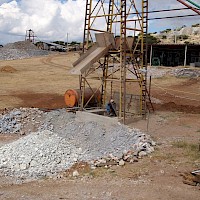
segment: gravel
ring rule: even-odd
[[[188,77],[195,78],[200,77],[200,70],[198,69],[184,68],[180,68],[182,69],[176,69],[171,72],[172,74],[173,75],[177,77]]]
[[[1,114],[0,115],[0,134],[15,134],[20,133],[21,135],[29,133],[35,130],[39,127],[43,112],[41,111],[37,108],[20,108],[18,109],[14,109],[10,111],[6,111]]]
[[[162,69],[157,68],[159,67],[150,67],[149,69],[148,67],[147,74],[148,79],[151,75],[152,78],[160,78],[165,76],[172,70],[170,69],[166,69],[168,68]]]
[[[137,129],[133,129],[121,124],[117,124],[114,126],[105,127],[93,121],[89,122],[79,122],[75,121],[76,115],[72,113],[68,113],[65,109],[61,109],[45,113],[37,109],[20,108],[22,109],[15,109],[1,116],[5,127],[7,122],[6,134],[11,134],[10,124],[15,124],[14,126],[19,124],[18,131],[19,133],[22,127],[27,130],[27,123],[24,123],[28,118],[24,116],[31,116],[29,119],[35,119],[31,121],[32,125],[36,122],[40,122],[35,124],[36,132],[32,132],[16,141],[3,146],[0,149],[0,174],[7,176],[15,177],[21,180],[34,180],[43,177],[47,177],[56,176],[56,174],[69,168],[78,161],[85,161],[91,164],[105,162],[108,158],[118,162],[118,165],[125,165],[122,159],[131,161],[135,160],[135,157],[142,157],[154,151],[153,147],[155,144],[148,135],[141,132]],[[40,121],[34,120],[39,116]],[[15,120],[16,124],[13,122]]]
[[[58,172],[68,168],[74,163],[74,158],[78,159],[81,152],[78,148],[74,147],[74,145],[69,143],[67,139],[58,136],[52,132],[48,131],[44,131],[40,132],[32,133],[10,144],[8,144],[0,148],[0,171],[3,171],[4,175],[13,176],[23,179],[27,178],[32,179],[39,178],[52,175],[56,172]]]
[[[6,45],[2,48],[0,48],[0,60],[10,60],[21,59],[28,58],[36,56],[42,56],[49,55],[49,52],[47,51],[38,49],[36,46],[28,41],[18,41],[20,42],[10,43]]]

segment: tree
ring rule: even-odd
[[[171,31],[171,29],[169,28],[167,29],[166,29],[162,31],[159,32],[161,33],[167,33]]]
[[[147,35],[147,43],[151,45],[151,44],[155,44],[160,43],[160,40],[157,38],[153,36],[149,33]],[[139,35],[135,37],[136,41],[140,36],[140,34],[137,34]]]
[[[80,42],[74,41],[73,41],[70,43],[71,45],[80,44]]]
[[[147,43],[150,44],[155,44],[160,43],[160,40],[159,39],[155,37],[150,34],[147,34]]]
[[[65,43],[64,41],[55,41],[52,43],[60,44],[58,45],[63,45],[64,47]]]
[[[200,24],[198,23],[193,25],[191,26],[193,27],[200,27]]]

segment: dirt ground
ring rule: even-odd
[[[0,199],[18,200],[43,200],[70,199],[74,200],[87,199],[107,200],[108,199],[125,200],[156,199],[169,200],[174,199],[179,200],[185,200],[192,199],[196,200],[200,198],[200,187],[183,184],[181,174],[185,172],[190,172],[200,168],[200,153],[199,149],[200,139],[200,79],[196,78],[178,78],[167,76],[152,80],[151,95],[163,104],[154,104],[155,112],[150,114],[149,121],[145,120],[140,120],[133,122],[130,126],[141,129],[151,135],[157,144],[155,152],[133,164],[126,164],[122,167],[118,166],[113,166],[110,168],[99,168],[91,171],[88,166],[82,165],[74,166],[73,170],[62,174],[56,179],[44,179],[37,181],[17,185],[12,183],[3,177],[0,178]],[[20,107],[58,108],[65,107],[63,95],[68,88],[78,88],[78,77],[69,75],[68,71],[71,67],[71,63],[78,58],[78,53],[70,53],[66,54],[50,55],[50,56],[27,59],[11,61],[1,61],[0,68],[7,66],[6,70],[0,70],[0,109]],[[0,135],[0,145],[15,140],[20,136]],[[71,176],[72,171],[76,169],[80,172],[80,176],[76,178]]]

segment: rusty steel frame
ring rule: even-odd
[[[98,80],[101,82],[97,88],[101,88],[101,92],[102,96],[101,101],[101,107],[105,107],[106,101],[108,101],[108,96],[107,91],[110,82],[110,97],[113,98],[113,82],[119,83],[119,110],[118,117],[125,123],[127,113],[128,113],[126,106],[126,94],[127,96],[126,83],[138,82],[140,90],[140,114],[146,118],[147,109],[153,109],[150,97],[150,83],[147,89],[147,45],[148,23],[148,0],[95,0],[97,1],[90,0],[86,0],[86,6],[85,23],[83,41],[83,53],[88,50],[94,41],[94,33],[115,33],[116,37],[116,29],[117,29],[120,39],[119,49],[115,50],[110,50],[103,58],[98,61],[98,66],[94,67],[80,75],[80,83],[81,99],[79,103],[82,110],[84,110],[88,103],[84,103],[84,93],[86,86],[92,89],[90,80]],[[131,35],[134,39],[133,45],[131,48],[127,48],[127,35]],[[198,9],[190,6],[181,0],[176,0],[191,9],[200,15]],[[113,58],[113,67],[118,65],[118,68],[112,69],[112,72],[109,71],[109,60]],[[131,73],[135,75],[136,79],[127,78],[127,73]],[[138,34],[137,42],[134,40]],[[98,78],[94,77],[98,73]],[[160,11],[151,11],[154,12],[162,12]],[[94,91],[93,96],[96,95]],[[133,92],[134,94],[134,87]]]
[[[111,99],[113,95],[113,82],[120,82],[119,91],[120,96],[119,103],[119,111],[118,116],[124,123],[127,117],[126,102],[126,84],[129,82],[138,82],[140,89],[140,114],[144,116],[146,115],[146,98],[147,82],[146,78],[147,68],[147,50],[146,37],[148,29],[148,20],[147,16],[148,10],[148,0],[108,0],[110,1],[102,0],[94,1],[90,0],[86,0],[86,10],[83,43],[83,52],[87,51],[94,39],[94,33],[100,33],[105,32],[114,33],[114,29],[119,28],[120,46],[118,50],[109,51],[107,55],[99,61],[101,67],[95,67],[99,70],[102,69],[101,75],[99,77],[100,85],[96,88],[101,88],[102,98],[101,107],[105,107],[106,101],[108,101],[107,97],[108,83],[111,83],[110,93]],[[98,71],[93,68],[89,73],[85,73],[80,76],[80,85],[81,97],[80,106],[83,111],[86,107],[84,103],[84,92],[86,85],[92,88],[89,82],[92,78],[90,76]],[[119,67],[110,73],[109,70],[109,60],[113,55],[119,55],[119,60],[115,59],[118,66]],[[131,48],[127,49],[127,31],[130,36],[134,37],[139,34],[138,41],[133,43]],[[127,78],[127,71],[128,71],[136,75],[136,79]],[[103,25],[100,29],[97,25],[99,19],[105,23]],[[142,74],[140,70],[143,70]],[[131,69],[128,67],[131,66]],[[134,87],[133,92],[134,94]]]
[[[33,30],[29,29],[31,30],[26,30],[25,41],[29,41],[33,43],[35,42],[35,37],[36,37]]]

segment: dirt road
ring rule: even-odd
[[[0,93],[1,98],[0,103],[0,109],[11,107],[18,107],[22,106],[29,107],[44,107],[51,108],[62,107],[64,106],[63,95],[68,88],[73,87],[78,88],[78,76],[73,77],[68,75],[67,70],[71,68],[71,64],[78,56],[78,54],[71,53],[66,56],[65,54],[52,55],[50,56],[27,59],[11,61],[4,61],[0,63],[0,68],[5,66],[9,66],[15,69],[15,72],[0,72],[0,78],[1,82]]]

